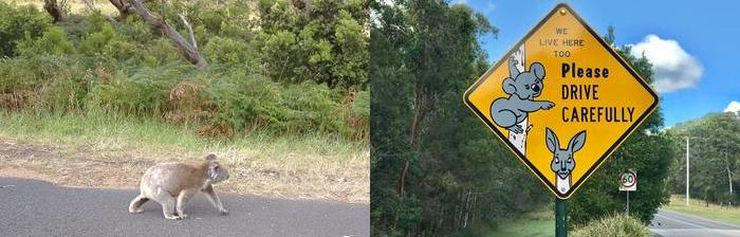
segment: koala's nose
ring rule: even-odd
[[[538,92],[539,92],[541,88],[540,87],[539,85],[535,85],[532,87],[533,91]]]

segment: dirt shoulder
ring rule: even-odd
[[[199,159],[202,154],[196,154],[174,150],[160,150],[152,151],[134,147],[88,144],[65,144],[20,140],[0,136],[0,177],[9,177],[26,178],[42,180],[65,186],[99,188],[136,189],[141,176],[148,167],[160,162],[188,159]],[[230,168],[231,179],[215,187],[218,191],[290,199],[307,199],[330,200],[352,203],[369,203],[369,154],[358,154],[358,157],[333,161],[328,159],[310,158],[300,163],[292,162],[283,162],[279,159],[255,157],[248,160],[223,159],[222,163]],[[301,159],[287,154],[284,159]]]

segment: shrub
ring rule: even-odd
[[[71,53],[74,51],[72,43],[69,41],[67,36],[62,28],[57,26],[54,26],[47,28],[43,35],[35,40],[28,38],[18,44],[18,52],[23,56],[30,57],[42,54],[48,54],[56,56],[60,56]]]
[[[167,99],[170,91],[174,86],[177,80],[182,77],[186,69],[168,65],[156,68],[144,68],[136,70],[130,76],[125,70],[118,70],[108,81],[98,81],[94,83],[87,99],[91,105],[101,108],[106,111],[115,111],[142,116],[162,117],[167,107]]]
[[[4,2],[0,2],[0,43],[0,56],[6,56],[10,57],[15,55],[16,47],[19,42],[27,38],[34,39],[42,35],[51,24],[51,20],[48,14],[39,11],[31,6],[20,6],[18,7]]]
[[[208,43],[204,48],[204,55],[214,64],[226,64],[226,66],[251,69],[253,73],[258,64],[259,66],[257,53],[247,43],[241,40],[235,40],[231,38],[224,38],[216,36],[210,39]]]
[[[606,236],[615,237],[646,237],[650,236],[648,228],[641,222],[637,219],[623,214],[614,215],[590,222],[586,226],[578,227],[571,233],[571,236],[576,237]]]

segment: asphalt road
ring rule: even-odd
[[[10,178],[0,178],[0,236],[220,236],[320,236],[324,237],[369,236],[369,206],[317,201],[300,201],[275,199],[231,194],[220,194],[225,206],[231,211],[229,216],[219,216],[204,195],[199,194],[190,201],[185,209],[190,218],[180,221],[164,220],[160,206],[155,202],[149,201],[144,206],[145,212],[137,215],[129,214],[127,210],[129,202],[139,193],[133,190],[94,189],[59,187],[44,181]]]
[[[722,223],[695,216],[669,211],[659,210],[650,225],[650,229],[653,234],[664,237],[700,237],[705,236],[710,237],[740,237],[740,226],[736,225]]]

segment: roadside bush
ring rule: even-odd
[[[114,111],[142,116],[161,117],[164,113],[167,107],[167,99],[171,88],[173,88],[178,78],[182,77],[183,73],[186,69],[170,66],[165,66],[156,68],[145,68],[136,70],[130,75],[123,70],[116,71],[108,81],[96,81],[93,86],[88,96],[88,100],[91,105],[101,108],[105,111]]]
[[[285,86],[281,98],[282,112],[279,117],[280,121],[276,124],[279,130],[291,133],[305,133],[315,131],[346,134],[349,129],[342,115],[340,110],[338,94],[330,89],[325,85],[319,85],[312,81],[307,81],[300,84]]]
[[[209,59],[211,64],[224,64],[223,66],[242,69],[246,70],[246,74],[256,73],[259,65],[259,58],[255,50],[247,43],[241,40],[235,40],[231,38],[224,38],[216,36],[209,40],[207,45],[203,48],[204,55]]]
[[[569,235],[575,237],[587,237],[598,236],[621,237],[646,237],[650,236],[648,228],[641,222],[637,219],[623,214],[615,214],[617,215],[608,216],[598,220],[593,221],[584,226],[574,228],[576,229]]]
[[[15,55],[16,47],[19,42],[27,38],[34,39],[42,35],[51,24],[51,20],[48,14],[41,12],[33,7],[31,6],[14,6],[4,2],[0,2],[0,56],[5,56],[9,57]]]
[[[62,55],[73,53],[74,49],[72,44],[61,27],[53,26],[46,29],[42,36],[34,40],[27,38],[22,41],[18,44],[18,53],[22,56],[31,57],[36,55],[47,54],[57,56],[64,56]]]

